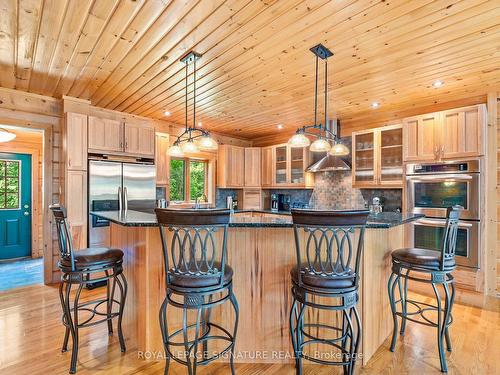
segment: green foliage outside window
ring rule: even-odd
[[[185,161],[177,159],[170,159],[170,200],[175,201],[184,201],[185,197],[184,191],[185,183],[184,173],[185,169]]]
[[[0,209],[15,209],[19,208],[19,162],[17,161],[12,161],[0,160]]]
[[[193,201],[203,196],[206,192],[206,162],[204,161],[191,160],[191,161],[183,159],[171,159],[170,164],[170,201],[182,201],[191,200]],[[189,186],[186,187],[186,177],[185,174],[187,161],[189,164]],[[185,188],[189,193],[189,197],[186,197]]]
[[[190,161],[190,199],[195,200],[205,194],[205,183],[206,163],[202,161]]]

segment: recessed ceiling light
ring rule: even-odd
[[[380,107],[381,104],[378,102],[372,102],[371,105],[371,107],[375,109]]]
[[[444,84],[444,82],[440,80],[437,80],[433,82],[432,85],[434,88],[438,88],[443,86]]]
[[[169,111],[165,111],[164,114],[166,116],[170,116],[171,114],[171,112]]]
[[[202,122],[200,122],[202,121],[198,122],[198,127],[202,127]]]
[[[282,129],[283,127],[283,125],[282,124],[278,124],[277,127],[278,129]]]

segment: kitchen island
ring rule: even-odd
[[[240,316],[236,347],[236,362],[289,362],[292,354],[289,330],[289,313],[291,301],[291,281],[289,272],[296,262],[294,237],[290,215],[282,212],[275,214],[264,211],[245,211],[232,214],[228,235],[228,262],[234,270],[233,282],[234,290],[240,306]],[[129,284],[129,290],[124,318],[124,332],[129,347],[134,348],[145,358],[163,359],[163,349],[158,319],[159,308],[165,296],[165,276],[161,243],[155,215],[151,213],[109,211],[92,213],[111,222],[111,246],[124,250],[124,272]],[[361,353],[364,366],[392,331],[392,319],[387,294],[387,284],[391,268],[390,251],[403,246],[403,224],[418,219],[423,215],[407,215],[396,213],[383,213],[369,217],[362,256],[359,310],[363,327]],[[232,322],[233,318],[230,307],[218,307],[212,315],[215,322]],[[181,312],[170,309],[167,314],[169,324],[180,325],[182,317]]]

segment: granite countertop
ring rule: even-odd
[[[230,227],[262,227],[281,228],[292,227],[291,214],[285,211],[279,212],[273,212],[265,210],[237,210],[231,217]],[[110,221],[124,226],[139,227],[154,227],[158,225],[154,213],[149,213],[130,210],[125,212],[117,211],[109,211],[91,212],[91,214]],[[374,214],[369,216],[367,224],[367,228],[388,228],[404,224],[418,219],[425,216],[421,214],[404,214],[393,212],[382,212],[384,213]],[[269,213],[281,215],[288,215],[289,217],[278,216],[274,217],[271,215],[260,217],[247,217],[239,216],[238,213],[248,213],[255,212],[268,214]]]

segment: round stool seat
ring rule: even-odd
[[[220,275],[207,275],[185,274],[177,274],[171,271],[170,270],[169,275],[170,283],[174,286],[182,288],[203,288],[218,287],[220,282]],[[225,264],[224,269],[223,281],[223,285],[227,285],[232,281],[233,273],[233,269],[229,265]],[[213,269],[221,269],[221,262],[213,262]],[[206,272],[206,268],[201,267],[200,272]]]
[[[96,267],[111,266],[116,263],[122,261],[123,257],[123,251],[119,249],[101,248],[83,248],[85,249],[78,250],[74,252],[75,269],[84,269]],[[71,268],[71,258],[62,258],[60,261],[60,266],[66,268]]]
[[[440,266],[440,261],[441,253],[438,251],[426,249],[418,248],[403,248],[393,251],[391,254],[393,260],[401,263],[418,266],[431,270],[439,270]],[[456,265],[454,257],[453,258],[444,260],[444,270],[450,270],[454,269]]]
[[[303,284],[310,287],[314,288],[329,289],[341,289],[343,290],[347,288],[355,287],[355,276],[354,272],[346,272],[346,274],[340,277],[336,276],[321,275],[310,273],[307,271],[305,263],[301,266],[302,280]],[[298,284],[299,278],[298,266],[294,266],[290,272],[292,280],[295,284]]]

